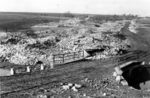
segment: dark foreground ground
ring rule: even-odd
[[[75,63],[59,66],[56,69],[47,71],[48,72],[40,72],[34,73],[31,75],[20,75],[9,78],[5,77],[1,78],[1,85],[5,85],[4,88],[0,88],[9,92],[1,95],[2,98],[33,98],[37,96],[39,94],[45,94],[53,98],[67,98],[71,95],[71,98],[87,98],[87,96],[91,96],[88,98],[101,97],[119,97],[117,98],[124,97],[124,98],[131,97],[140,98],[144,96],[149,96],[149,92],[144,92],[136,90],[131,89],[128,87],[124,87],[120,84],[116,82],[114,78],[112,76],[113,71],[113,67],[110,67],[114,64],[109,64],[109,61],[105,62],[105,67],[104,64],[99,62],[100,61],[83,61]],[[73,83],[84,85],[78,92],[74,92],[73,90],[63,90],[59,84],[64,82]],[[42,89],[47,90],[44,92],[40,91],[40,89]],[[107,93],[106,94],[106,95],[103,94]]]
[[[46,95],[50,98],[100,98],[104,97],[118,98],[122,97],[123,98],[134,98],[149,97],[149,91],[137,90],[132,88],[128,86],[123,86],[119,83],[115,81],[115,79],[112,75],[112,74],[114,70],[113,68],[119,64],[124,62],[129,61],[132,59],[138,59],[137,57],[138,56],[132,56],[136,54],[130,54],[128,55],[123,56],[121,61],[120,62],[118,58],[114,58],[103,60],[95,60],[97,61],[85,60],[76,62],[63,65],[59,65],[54,68],[55,69],[45,71],[37,72],[32,73],[28,74],[17,75],[9,77],[2,77],[0,78],[1,84],[1,98],[37,98],[37,96],[42,94]],[[60,84],[62,83],[72,83],[79,84],[83,86],[76,92],[70,89],[68,90],[63,90],[61,85]],[[139,55],[143,55],[143,57],[144,58],[140,58],[139,59],[140,60],[147,57],[147,53],[139,53]],[[44,98],[46,97],[42,97],[40,98]]]

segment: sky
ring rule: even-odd
[[[72,13],[81,13],[98,14],[133,14],[141,16],[150,16],[150,0],[0,0],[0,11],[3,12],[46,12],[50,13],[52,12],[61,13],[68,12],[68,11]]]

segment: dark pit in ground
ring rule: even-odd
[[[132,66],[126,70],[128,68],[123,69],[126,71],[123,72],[123,76],[128,83],[129,85],[130,86],[134,88],[139,90],[150,89],[150,65],[142,65],[138,64],[140,65],[134,64],[134,66]]]

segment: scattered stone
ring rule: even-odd
[[[90,79],[86,78],[81,82],[89,82],[89,80]]]
[[[106,93],[103,93],[103,96],[106,96]]]
[[[121,78],[121,76],[117,76],[116,79],[117,82],[120,82]]]
[[[85,98],[86,94],[86,93],[84,93],[83,95]]]
[[[113,76],[116,77],[117,76],[117,72],[113,72]]]
[[[42,93],[48,92],[47,91],[47,90],[43,88],[40,88],[38,91]]]
[[[62,88],[65,90],[71,89],[76,92],[79,90],[77,89],[79,89],[83,86],[79,84],[66,83],[61,83]]]
[[[129,84],[128,83],[126,80],[122,80],[121,83],[124,87],[125,86]]]
[[[118,75],[122,75],[123,71],[118,67],[115,67],[115,70]]]
[[[68,87],[69,85],[70,87],[74,85],[72,83],[68,83]]]
[[[68,96],[68,98],[73,98],[70,96]]]
[[[73,91],[78,92],[78,90],[74,85],[72,88]]]
[[[83,86],[79,84],[75,84],[76,89],[77,88],[81,88]]]
[[[130,87],[128,88],[132,90],[136,90],[138,89],[132,88],[134,87]]]
[[[64,85],[61,87],[65,90],[67,90],[71,87],[68,85]]]
[[[47,95],[39,94],[41,95],[37,95],[37,98],[47,98]]]
[[[144,60],[141,64],[141,65],[145,65],[145,61]]]

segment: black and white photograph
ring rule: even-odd
[[[150,0],[0,0],[0,98],[150,98]]]

